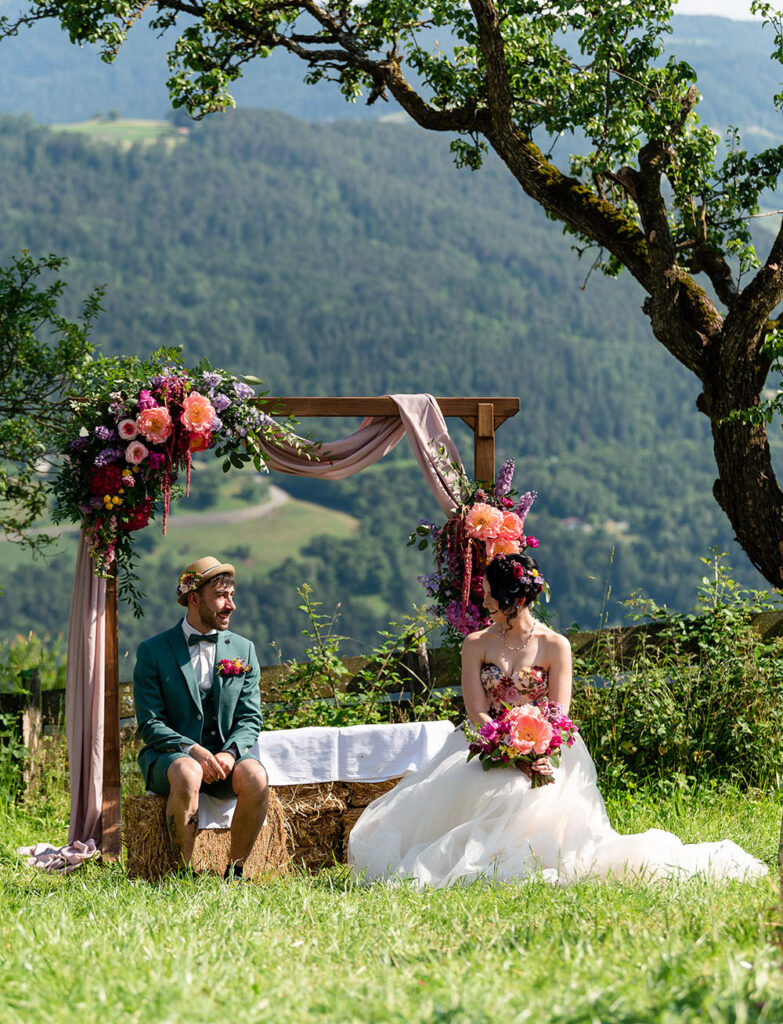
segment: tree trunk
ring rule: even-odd
[[[737,540],[757,569],[774,588],[783,588],[783,492],[778,484],[772,465],[766,422],[752,423],[726,419],[732,410],[753,408],[759,403],[759,365],[743,367],[735,362],[733,366],[721,366],[704,381],[704,392],[699,401],[699,407],[710,417],[715,457],[719,475],[713,487],[714,496],[732,524]]]

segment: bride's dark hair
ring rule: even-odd
[[[535,559],[526,554],[510,554],[496,557],[487,564],[485,572],[492,597],[496,600],[500,609],[504,613],[516,608],[521,598],[526,606],[532,606],[544,588],[544,582]]]

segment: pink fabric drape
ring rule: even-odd
[[[68,643],[66,687],[66,713],[71,799],[69,842],[94,840],[100,845],[103,777],[105,650],[106,581],[95,576],[86,537],[83,530],[80,534],[71,604]]]
[[[80,535],[71,606],[68,643],[66,710],[71,796],[69,843],[88,844],[92,839],[100,846],[103,775],[106,582],[95,577],[86,538],[83,531]],[[439,449],[444,448],[450,461],[461,467],[459,455],[449,436],[446,423],[434,398],[427,394],[409,395],[391,395],[398,408],[400,417],[379,417],[366,419],[356,432],[325,447],[329,457],[321,461],[308,459],[289,446],[261,444],[270,469],[294,475],[341,479],[363,470],[390,452],[406,433],[422,471],[441,508],[448,516],[460,502],[457,475],[445,462]],[[46,847],[39,867],[50,866],[52,849]]]
[[[449,516],[460,502],[460,497],[456,475],[447,462],[462,466],[458,452],[448,433],[445,421],[435,399],[429,394],[396,394],[390,396],[398,407],[399,417],[373,417],[365,419],[356,432],[343,439],[324,445],[324,459],[309,459],[288,445],[273,445],[263,441],[261,446],[270,469],[294,475],[327,479],[342,479],[358,472],[376,462],[391,451],[407,433],[412,448],[428,484],[442,510]],[[446,462],[441,456],[439,448],[444,448],[447,454]]]

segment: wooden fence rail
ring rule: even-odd
[[[9,712],[17,716],[19,738],[30,753],[32,762],[41,734],[64,731],[65,709],[65,689],[41,691],[40,671],[35,669],[21,673],[20,692],[0,695],[0,713]],[[569,637],[575,658],[594,656],[599,669],[602,662],[621,668],[628,667],[643,647],[658,646],[666,625],[657,623],[576,633]],[[422,697],[428,690],[459,686],[459,667],[456,652],[448,650],[423,648],[420,652],[412,653],[402,667],[408,669],[407,692]],[[286,671],[283,665],[261,667],[260,690],[262,703],[271,705],[280,702],[286,694],[282,684]],[[759,614],[752,621],[761,639],[768,640],[783,636],[783,612],[773,611]],[[119,684],[120,726],[126,729],[135,727],[135,711],[131,681]],[[344,665],[355,675],[369,663],[365,657],[343,658]],[[329,687],[325,683],[318,696],[329,697]]]

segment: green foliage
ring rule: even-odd
[[[638,617],[650,617],[660,628],[634,655],[630,665],[616,657],[611,638],[576,664],[573,713],[603,780],[631,787],[651,778],[665,787],[676,787],[687,777],[724,780],[747,788],[781,785],[780,759],[783,725],[783,639],[762,640],[751,621],[760,611],[781,607],[768,593],[744,589],[732,579],[717,553],[704,561],[711,571],[702,578],[698,605],[694,615],[679,615],[638,596],[628,603]]]
[[[12,639],[0,641],[0,693],[9,693],[22,692],[24,688],[24,677],[35,669],[40,673],[42,690],[60,689],[65,687],[65,663],[66,651],[62,636],[53,639],[46,635],[40,636],[31,631],[25,636],[17,636]]]
[[[440,623],[421,610],[379,632],[379,639],[367,654],[365,663],[354,672],[341,658],[341,647],[348,638],[335,633],[336,615],[328,616],[319,611],[322,602],[313,601],[311,585],[303,584],[296,589],[303,603],[298,607],[309,619],[310,627],[302,632],[309,642],[303,662],[290,662],[285,666],[283,678],[277,686],[278,703],[265,710],[265,729],[296,728],[306,726],[345,726],[386,722],[393,720],[423,720],[445,716],[449,708],[449,701],[426,691],[426,684],[404,661]],[[410,707],[401,713],[393,702],[407,691],[411,691]]]
[[[19,719],[19,712],[0,710],[0,807],[5,803],[15,801],[23,791],[23,783],[22,770],[27,760],[28,752],[20,740]]]
[[[47,508],[47,495],[41,469],[56,450],[67,425],[70,399],[92,357],[93,347],[87,337],[100,308],[101,289],[94,291],[85,302],[80,322],[70,321],[57,310],[66,284],[51,277],[65,267],[67,260],[52,255],[37,260],[24,251],[0,271],[0,461],[0,528],[6,536],[39,551],[52,542],[50,535],[26,533]]]

